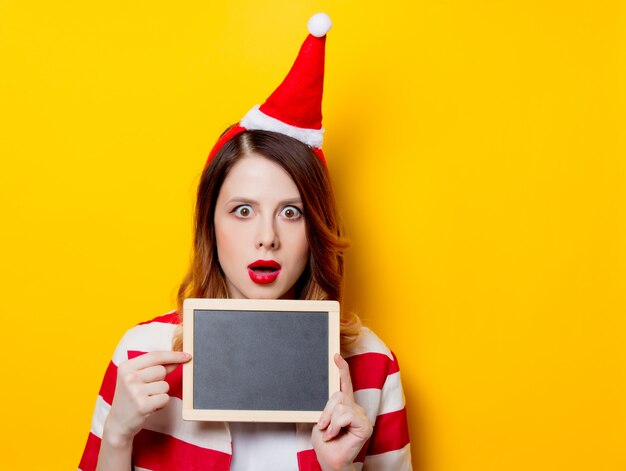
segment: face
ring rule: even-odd
[[[309,246],[306,236],[302,202],[297,187],[286,171],[279,165],[257,154],[249,154],[241,159],[231,168],[222,185],[216,204],[214,222],[219,263],[224,273],[230,298],[273,299],[294,297],[294,285],[306,267],[309,255]]]

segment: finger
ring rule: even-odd
[[[337,353],[334,356],[334,360],[339,369],[340,377],[340,387],[341,391],[348,395],[352,400],[354,397],[353,388],[350,373],[348,364],[342,356]]]
[[[144,414],[149,414],[157,411],[163,408],[169,403],[170,397],[168,394],[164,393],[165,394],[159,394],[147,397],[143,404],[143,409],[141,412]]]
[[[176,369],[180,367],[182,365],[179,363],[175,364],[168,364],[164,365],[166,370],[166,375],[171,373],[172,372]]]
[[[163,380],[167,373],[167,368],[163,365],[157,365],[139,370],[136,372],[138,377],[144,382],[147,383]]]
[[[322,413],[318,422],[318,426],[320,430],[324,430],[330,422],[331,417],[334,409],[337,405],[349,400],[346,394],[342,392],[338,391],[333,394],[328,401]]]
[[[354,414],[353,409],[343,404],[338,404],[333,410],[330,422],[322,437],[324,441],[330,440],[339,434],[343,428],[349,426],[352,422]]]
[[[330,440],[340,434],[342,430],[346,430],[351,434],[357,437],[364,442],[372,435],[373,428],[363,408],[354,403],[351,404],[342,404],[338,405],[332,415],[331,422],[321,438],[325,441]]]
[[[185,352],[163,351],[153,351],[140,356],[128,361],[128,366],[136,370],[144,369],[150,367],[158,365],[165,365],[185,363],[191,359],[191,355]]]
[[[157,381],[149,383],[143,385],[142,390],[143,394],[147,396],[153,396],[161,394],[166,394],[169,390],[169,384],[165,381]]]

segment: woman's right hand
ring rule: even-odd
[[[146,420],[150,415],[166,406],[170,399],[168,394],[169,384],[163,379],[180,364],[188,361],[192,358],[188,353],[168,351],[154,351],[123,362],[118,366],[116,387],[113,401],[104,426],[104,431],[108,440],[113,446],[124,447],[132,443],[133,438],[142,428]]]

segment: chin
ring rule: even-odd
[[[247,298],[250,299],[279,299],[279,296],[276,295],[271,293],[257,293]]]
[[[279,299],[288,294],[287,291],[275,287],[267,286],[261,287],[256,286],[249,290],[243,293],[248,299]]]

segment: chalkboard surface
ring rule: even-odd
[[[334,353],[339,352],[339,303],[331,301],[201,299],[186,299],[184,305],[184,350],[194,355],[192,361],[183,367],[183,418],[190,420],[316,422],[332,393],[339,389],[338,371],[332,359]]]

